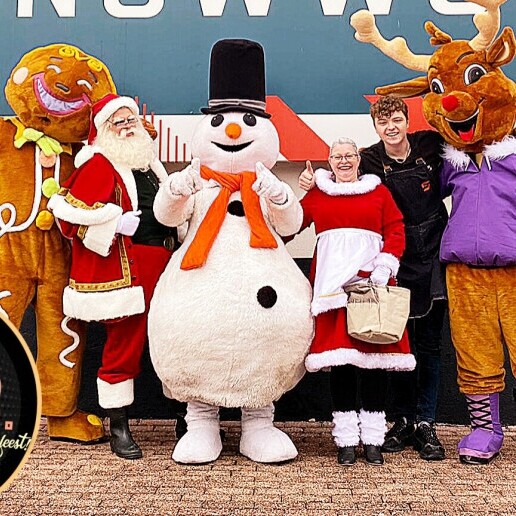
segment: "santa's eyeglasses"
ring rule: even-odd
[[[122,119],[108,120],[108,122],[112,125],[117,128],[120,128],[126,126],[132,126],[137,124],[138,120],[138,118],[134,116],[129,116],[128,118]]]

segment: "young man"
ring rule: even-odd
[[[167,173],[156,155],[154,143],[140,121],[138,107],[132,98],[110,94],[93,106],[88,145],[81,150],[76,159],[77,169],[58,194],[51,198],[49,205],[58,219],[63,234],[73,240],[70,282],[63,295],[64,312],[67,316],[87,321],[105,321],[107,337],[97,381],[100,406],[106,409],[110,422],[112,451],[121,458],[136,459],[142,457],[142,451],[133,439],[128,424],[126,409],[134,400],[134,378],[140,373],[140,361],[147,335],[147,314],[153,290],[175,247],[178,230],[161,225],[154,217],[153,204],[160,182],[167,178]]]
[[[416,356],[417,364],[415,371],[391,373],[391,382],[393,397],[394,425],[388,432],[382,449],[386,452],[399,452],[411,443],[424,460],[444,460],[445,451],[436,434],[434,426],[440,378],[440,368],[441,332],[447,305],[444,268],[439,261],[440,240],[448,218],[447,211],[441,199],[439,185],[440,158],[442,138],[437,132],[429,131],[408,132],[408,109],[403,99],[385,95],[369,108],[375,129],[381,141],[361,151],[360,174],[376,174],[390,190],[405,219],[406,249],[401,259],[397,277],[399,285],[411,289],[411,311],[408,327],[412,353]],[[299,179],[299,186],[307,191],[314,184],[311,166],[308,162]]]

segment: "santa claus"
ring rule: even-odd
[[[77,169],[57,195],[51,198],[49,205],[59,222],[63,234],[73,240],[71,269],[69,286],[65,288],[63,301],[65,314],[76,319],[105,322],[107,336],[97,380],[100,406],[107,410],[110,423],[112,451],[124,459],[136,459],[142,456],[141,449],[134,441],[129,430],[126,409],[134,400],[133,386],[134,378],[140,373],[140,361],[147,333],[147,310],[155,284],[174,250],[177,239],[177,229],[161,225],[154,216],[152,206],[161,181],[167,178],[166,170],[156,156],[154,143],[140,121],[138,107],[133,99],[110,94],[93,106],[90,132],[87,146],[80,151],[75,161]]]

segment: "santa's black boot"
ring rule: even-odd
[[[112,452],[116,454],[120,458],[132,460],[142,458],[143,454],[140,448],[133,439],[129,428],[126,407],[117,408],[107,409],[107,414],[109,418],[110,428],[110,444]]]

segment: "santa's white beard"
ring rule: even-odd
[[[130,129],[123,129],[118,135],[105,126],[102,126],[99,131],[95,143],[102,148],[103,153],[112,163],[134,169],[145,170],[149,168],[151,163],[155,156],[154,142],[145,129],[141,125]],[[133,136],[127,137],[127,131],[133,132]]]

